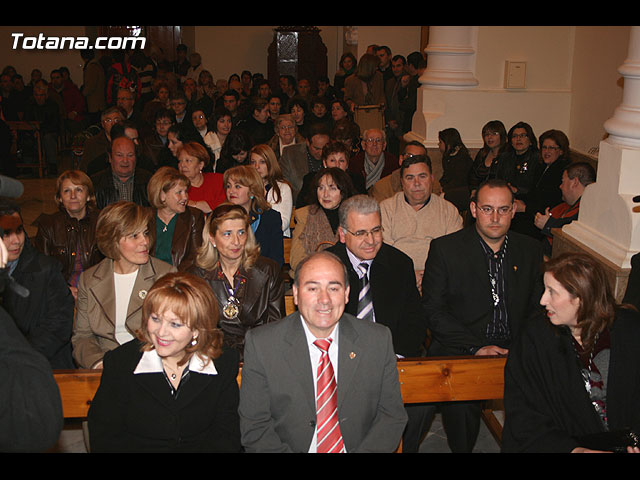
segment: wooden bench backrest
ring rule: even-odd
[[[506,357],[435,357],[429,358],[398,360],[399,379],[404,403],[422,403],[448,401],[503,399],[504,377],[503,373]],[[101,370],[56,370],[53,375],[59,387],[62,400],[64,418],[83,418],[87,416],[91,401],[100,383]],[[241,384],[241,372],[238,376],[238,383]]]

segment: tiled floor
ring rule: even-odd
[[[84,441],[82,426],[80,420],[70,420],[65,427],[56,446],[49,451],[52,453],[86,453],[87,451]],[[436,414],[431,428],[421,445],[420,449],[420,453],[450,453],[441,421],[440,414]],[[475,453],[498,453],[500,449],[497,443],[483,422],[481,422],[481,428],[474,452]]]
[[[29,235],[35,235],[35,229],[30,225],[41,212],[54,212],[57,208],[54,200],[55,184],[55,178],[38,179],[34,178],[20,178],[24,186],[24,194],[17,201],[21,208],[26,230]],[[82,422],[78,420],[68,420],[56,446],[51,449],[51,453],[87,453],[82,427]],[[450,453],[439,414],[437,414],[430,430],[420,447],[420,453]],[[473,453],[494,453],[499,452],[499,446],[482,421],[479,437]]]

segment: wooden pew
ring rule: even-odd
[[[504,389],[504,368],[507,357],[437,357],[404,359],[398,360],[397,365],[402,396],[404,404],[475,400],[489,401],[502,400]],[[83,418],[87,416],[91,401],[100,383],[101,370],[54,370],[54,377],[57,382],[62,400],[64,418]],[[497,442],[501,442],[501,425],[494,414],[495,405],[486,402],[483,408],[483,418]],[[241,370],[238,376],[238,384],[241,384]]]
[[[502,401],[504,393],[504,368],[507,358],[503,356],[462,356],[460,357],[436,357],[405,359],[398,360],[398,370],[402,396],[404,404],[479,400],[484,401],[482,417],[497,443],[501,445],[502,425],[495,415],[494,410],[503,410]]]

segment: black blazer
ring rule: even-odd
[[[474,224],[462,230],[436,239],[431,242],[422,283],[422,303],[425,309],[429,328],[433,336],[429,351],[429,355],[469,355],[471,347],[478,348],[491,344],[486,338],[486,327],[494,312],[486,259]],[[539,307],[539,301],[543,290],[540,270],[543,260],[540,242],[510,230],[505,260],[507,309],[512,339],[514,338],[522,322]],[[499,345],[505,349],[509,345]]]
[[[169,384],[163,373],[150,373],[132,374],[142,355],[139,340],[133,340],[105,354],[101,382],[91,405],[88,415],[91,452],[240,452],[240,436],[238,412],[239,390],[236,377],[238,373],[238,354],[233,350],[226,351],[214,362],[218,375],[212,375],[190,372],[188,377],[180,387],[177,398],[172,397]]]
[[[567,453],[580,445],[579,437],[605,431],[586,392],[568,327],[554,327],[542,313],[526,321],[509,354],[505,369],[505,384],[504,401],[506,414],[503,433],[502,452],[552,452]],[[638,408],[640,397],[640,315],[634,311],[620,308],[616,311],[614,323],[610,331],[610,353],[606,389],[606,404],[609,429],[612,433],[625,427],[640,432],[640,412]]]
[[[62,272],[62,266],[58,260],[40,253],[26,239],[24,247],[12,276],[18,284],[28,289],[29,293],[26,299],[7,286],[2,294],[2,305],[15,321],[17,326],[32,346],[47,358],[54,369],[75,369],[71,354],[71,337],[75,302]]]
[[[281,214],[272,208],[263,212],[260,216],[260,222],[255,233],[255,237],[261,248],[261,255],[276,261],[281,267],[284,263],[284,247]],[[253,211],[250,218],[252,222],[258,217]]]
[[[424,312],[420,303],[420,296],[416,286],[415,274],[412,260],[405,254],[399,250],[387,244],[383,243],[371,266],[370,277],[371,289],[376,323],[383,324],[391,330],[395,353],[399,354],[405,357],[413,357],[421,355],[420,349],[426,339],[427,329]],[[349,276],[350,289],[349,300],[345,311],[355,316],[357,312],[360,280],[348,257],[345,243],[339,243],[326,250],[337,255],[347,268]]]

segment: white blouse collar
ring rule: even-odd
[[[135,374],[150,373],[159,373],[163,372],[163,367],[161,359],[155,350],[151,350],[143,352],[143,353],[141,358],[133,373]],[[203,360],[199,355],[193,354],[188,364],[188,369],[193,372],[198,373],[212,375],[218,375],[214,363],[212,359],[205,365]]]

